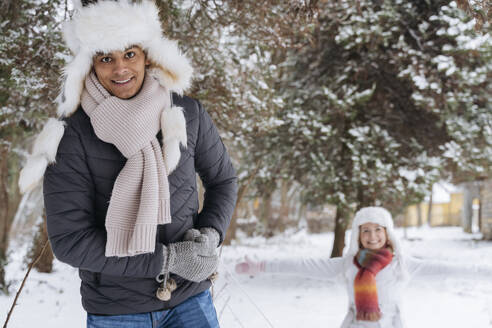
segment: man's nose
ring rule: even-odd
[[[128,65],[125,62],[125,61],[118,59],[115,64],[114,67],[113,73],[118,76],[125,76],[129,71]]]

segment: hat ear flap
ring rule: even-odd
[[[147,54],[151,64],[150,69],[151,75],[158,79],[160,84],[166,87],[171,91],[182,94],[184,90],[190,87],[193,69],[188,58],[181,54],[176,41],[158,38],[152,41],[147,48]]]
[[[65,68],[63,74],[65,78],[58,100],[58,106],[57,113],[59,117],[67,117],[73,114],[79,106],[81,96],[87,74],[90,72],[92,65],[92,59],[91,54],[81,51]]]

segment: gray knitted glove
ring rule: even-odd
[[[186,231],[183,238],[183,241],[193,241],[201,235],[201,233],[199,230],[195,229],[190,229]]]
[[[218,232],[213,228],[201,228],[199,232],[202,234],[194,239],[196,240],[194,241],[199,241],[204,243],[205,245],[206,243],[206,249],[202,250],[209,253],[210,255],[215,254],[220,240],[220,236]]]
[[[211,274],[215,272],[218,265],[219,259],[217,255],[216,250],[219,239],[218,232],[211,228],[202,228],[206,229],[202,235],[197,229],[191,229],[186,232],[184,238],[185,241],[169,244],[167,247],[163,247],[164,259],[163,268],[161,274],[157,279],[162,282],[164,276],[170,272],[174,273],[188,280],[196,282],[200,282],[208,278]]]

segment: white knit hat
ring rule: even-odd
[[[392,217],[389,211],[382,207],[363,207],[356,213],[352,223],[352,227],[351,238],[349,248],[347,255],[350,256],[354,256],[359,250],[359,227],[366,223],[374,223],[386,228],[387,236],[394,248],[395,254],[401,255],[401,247],[398,239],[395,235]]]
[[[64,73],[64,83],[59,97],[58,116],[70,116],[79,106],[85,78],[92,68],[93,56],[98,52],[104,53],[117,50],[121,51],[131,46],[136,45],[140,46],[146,53],[151,65],[149,72],[165,88],[180,94],[189,87],[193,70],[187,58],[181,54],[175,41],[170,40],[163,36],[158,7],[150,0],[133,1],[129,0],[102,0],[83,6],[80,0],[74,0],[74,13],[71,20],[63,25],[63,36],[74,57],[72,61],[65,66]]]

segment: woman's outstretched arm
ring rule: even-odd
[[[344,258],[303,258],[281,259],[254,261],[246,257],[245,261],[241,262],[236,265],[236,272],[240,274],[246,274],[255,275],[263,273],[267,273],[286,274],[330,280],[334,279],[343,272],[344,262]]]
[[[490,278],[492,275],[492,266],[488,264],[471,264],[460,262],[454,262],[441,260],[419,259],[412,257],[408,257],[406,260],[406,265],[411,276],[445,276],[449,277],[454,276],[460,276],[478,278]]]

